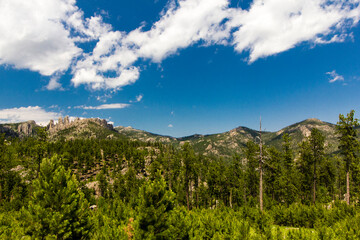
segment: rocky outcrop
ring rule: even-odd
[[[70,116],[66,116],[64,119],[63,124],[65,125],[69,125],[70,124],[69,117]]]
[[[24,122],[19,124],[17,130],[18,134],[21,135],[28,136],[32,135],[34,128],[36,125],[35,121],[31,120],[31,121]]]
[[[0,134],[4,133],[6,137],[26,137],[33,136],[33,135],[35,132],[36,125],[35,121],[31,120],[26,122],[18,123],[0,124]]]
[[[113,125],[108,123],[107,122],[107,121],[103,119],[95,118],[84,119],[76,118],[72,121],[70,119],[67,115],[65,118],[60,117],[55,125],[54,120],[50,120],[49,124],[47,126],[47,131],[48,129],[50,135],[57,133],[59,131],[67,129],[73,127],[77,127],[75,128],[81,129],[90,123],[94,123],[102,127],[104,127],[110,130],[113,130]]]

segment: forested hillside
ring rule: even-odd
[[[318,120],[309,120],[289,127],[277,133],[262,133],[260,146],[260,132],[242,128],[225,133],[234,136],[245,131],[252,136],[238,144],[236,152],[229,157],[224,157],[220,154],[208,154],[200,150],[194,137],[182,140],[182,145],[152,141],[136,141],[129,138],[97,134],[104,137],[68,138],[68,129],[61,129],[63,136],[54,138],[46,129],[37,127],[33,129],[34,133],[23,137],[1,134],[0,143],[0,239],[7,239],[356,239],[360,238],[360,177],[359,144],[357,138],[358,123],[353,111],[345,116],[341,115],[337,125],[325,124]],[[212,138],[213,144],[218,144],[214,136],[197,136],[197,138]],[[89,131],[85,128],[76,131],[83,134]],[[260,209],[259,200],[263,200],[263,210]],[[299,135],[299,128],[303,135]]]
[[[77,119],[71,122],[66,116],[61,124],[55,124],[52,120],[47,127],[48,141],[83,139],[119,139],[145,142],[169,144],[179,149],[186,142],[190,143],[197,153],[211,157],[220,157],[230,159],[236,154],[241,154],[248,141],[253,141],[260,136],[260,132],[246,127],[239,127],[223,133],[205,135],[197,134],[185,137],[178,138],[156,134],[128,127],[121,127],[123,126],[113,127],[104,120],[96,119]],[[309,119],[293,124],[282,129],[276,132],[263,131],[262,136],[263,140],[267,146],[273,146],[280,150],[282,145],[282,139],[285,134],[289,134],[291,147],[299,153],[299,144],[307,138],[311,134],[311,129],[316,128],[325,136],[325,150],[326,154],[331,154],[337,152],[339,144],[335,124],[329,123],[316,119]],[[13,124],[0,124],[0,133],[4,133],[8,137],[17,137],[22,138],[30,136],[36,136],[36,129],[40,127],[33,121]],[[63,120],[60,118],[58,122]]]

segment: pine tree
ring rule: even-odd
[[[41,162],[44,157],[47,150],[47,144],[48,146],[47,139],[47,133],[45,129],[46,128],[38,128],[37,131],[37,138],[33,147],[34,157],[35,163],[37,167],[36,172],[38,178],[39,175]]]
[[[284,134],[282,138],[283,140],[282,144],[283,150],[283,157],[284,161],[283,162],[284,166],[287,171],[291,171],[293,166],[293,157],[294,159],[293,152],[291,146],[291,138],[288,133]]]
[[[43,159],[40,168],[39,176],[34,182],[32,195],[28,207],[23,209],[26,231],[30,235],[34,238],[39,238],[43,239],[47,237],[54,237],[58,239],[82,239],[87,237],[90,228],[88,216],[88,211],[89,205],[82,192],[79,188],[79,183],[69,169],[67,172],[56,155],[50,159]]]
[[[138,219],[137,220],[138,224],[138,228],[136,234],[139,239],[167,239],[167,230],[169,229],[168,220],[170,216],[171,212],[174,208],[174,204],[175,194],[171,191],[167,190],[166,183],[164,179],[161,175],[160,171],[157,171],[155,181],[149,181],[144,184],[140,191],[139,198],[139,204],[137,208]]]
[[[283,149],[282,160],[281,174],[280,178],[281,178],[280,182],[284,183],[283,189],[284,193],[283,197],[287,204],[291,204],[295,199],[298,190],[296,186],[296,182],[297,178],[296,173],[294,170],[294,156],[293,151],[291,147],[291,137],[287,133],[283,135],[283,141],[282,145]]]
[[[195,154],[193,149],[191,145],[187,142],[182,147],[182,154],[183,166],[184,184],[186,195],[186,197],[187,207],[189,211],[191,207],[190,203],[191,199],[190,200],[191,192],[191,183],[193,180],[195,176]]]
[[[257,198],[259,191],[259,172],[257,171],[259,164],[258,156],[259,148],[257,144],[256,144],[252,141],[248,141],[246,145],[245,152],[245,156],[247,161],[246,164],[245,176],[246,176],[247,195],[250,195],[253,199]]]
[[[323,159],[325,154],[324,149],[325,137],[318,129],[314,128],[311,130],[311,134],[309,138],[310,145],[312,153],[313,169],[313,202],[315,205],[316,199],[316,182],[318,177],[317,176],[317,169],[318,165],[320,165]]]
[[[312,170],[313,165],[313,161],[311,149],[309,141],[304,141],[299,144],[300,150],[300,158],[298,164],[298,170],[300,174],[300,194],[303,200],[307,203],[311,202],[311,195],[313,180],[313,174]]]
[[[341,114],[339,116],[339,121],[336,126],[339,137],[339,141],[340,143],[339,148],[343,157],[345,162],[346,174],[346,187],[347,191],[346,196],[346,201],[349,206],[350,202],[350,175],[351,165],[356,161],[357,157],[356,153],[359,147],[359,143],[357,139],[357,132],[355,128],[359,126],[358,119],[354,118],[355,111],[351,110],[347,115],[347,117]]]

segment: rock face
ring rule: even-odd
[[[18,123],[0,124],[0,134],[3,133],[8,137],[25,137],[32,136],[35,132],[36,125],[35,121],[32,120],[30,121]]]
[[[64,119],[63,123],[65,124],[63,125],[68,125],[70,123],[69,118],[69,116],[66,116]]]
[[[53,120],[50,120],[49,124],[47,126],[47,131],[48,129],[50,135],[62,130],[69,129],[67,128],[75,127],[80,129],[85,125],[91,122],[106,128],[110,130],[113,130],[113,126],[112,124],[108,124],[106,120],[102,119],[96,118],[83,119],[77,118],[73,121],[70,121],[69,117],[67,116],[63,119],[61,116],[58,120],[58,123],[56,124],[55,125]]]
[[[35,121],[31,120],[32,121],[23,122],[25,123],[20,123],[17,130],[18,134],[22,135],[29,136],[33,133],[33,127],[37,125],[36,124]]]

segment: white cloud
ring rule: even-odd
[[[18,69],[28,69],[38,72],[42,75],[46,76],[50,76],[56,73],[65,71],[69,68],[71,63],[84,51],[75,44],[77,43],[97,39],[106,32],[110,30],[110,26],[103,23],[101,17],[97,16],[86,19],[83,18],[83,13],[75,4],[75,0],[29,0],[25,1],[21,0],[2,0],[0,3],[0,30],[1,34],[0,43],[0,64],[6,64]],[[47,88],[51,90],[59,87],[53,77]]]
[[[141,27],[127,34],[116,31],[110,31],[100,36],[99,40],[91,54],[86,55],[84,59],[78,61],[76,65],[73,69],[74,76],[72,80],[75,86],[82,84],[88,84],[94,89],[118,89],[122,87],[133,83],[139,78],[140,74],[139,68],[132,65],[139,59],[150,59],[155,62],[160,62],[165,58],[172,54],[176,53],[179,49],[187,47],[201,40],[210,43],[220,42],[230,34],[217,25],[227,16],[225,10],[229,0],[180,0],[177,4],[171,2],[159,21],[155,23],[149,31],[143,31]],[[106,77],[110,71],[116,77]]]
[[[54,76],[71,68],[72,82],[75,87],[84,84],[95,90],[104,89],[118,90],[137,81],[141,70],[137,63],[139,59],[150,60],[157,63],[185,48],[197,44],[204,46],[217,44],[233,46],[238,53],[249,52],[249,62],[288,50],[304,42],[310,43],[311,46],[336,42],[343,42],[354,37],[349,30],[358,23],[360,16],[359,0],[254,0],[248,10],[229,7],[230,0],[169,0],[167,7],[161,12],[159,20],[146,31],[142,26],[128,33],[112,30],[111,26],[104,23],[100,15],[84,19],[83,13],[76,5],[75,0],[1,0],[0,5],[0,31],[4,37],[0,38],[0,64],[7,64],[19,68],[26,68],[46,76]],[[92,51],[85,53],[78,43],[94,40],[96,44]],[[57,79],[52,77],[47,87],[49,90],[62,88]]]
[[[249,10],[233,9],[232,18],[228,24],[234,28],[238,27],[238,30],[233,33],[233,43],[237,52],[250,51],[249,62],[253,62],[259,58],[265,57],[285,51],[294,47],[300,43],[308,41],[315,43],[322,43],[339,42],[343,41],[347,34],[343,33],[349,25],[349,20],[351,21],[350,27],[359,22],[360,10],[358,4],[359,0],[349,1],[335,0],[330,2],[326,0],[254,0]],[[323,40],[330,36],[330,41]]]
[[[61,90],[65,90],[61,87],[63,86],[59,83],[59,78],[61,77],[57,76],[52,76],[47,86],[46,87],[47,90],[54,90],[58,89]]]
[[[130,106],[130,104],[119,103],[116,103],[112,104],[105,104],[97,106],[79,106],[73,107],[79,109],[92,110],[96,110],[113,109],[121,109],[126,108]]]
[[[52,105],[48,108],[51,109],[55,109],[59,108],[59,106],[55,104],[53,105]]]
[[[30,106],[28,107],[21,107],[17,108],[5,109],[0,110],[0,123],[13,123],[22,122],[30,120],[34,120],[37,124],[43,125],[47,125],[51,119],[56,119],[62,116],[61,115],[60,113],[52,112],[48,112],[44,109],[42,107],[36,106]]]
[[[50,0],[45,1],[37,0],[26,1],[18,0],[4,0],[0,2],[0,31],[3,35],[0,39],[0,63],[13,65],[16,68],[24,68],[39,72],[43,75],[48,76],[58,71],[63,71],[68,69],[73,58],[81,53],[81,49],[75,46],[74,42],[70,37],[69,31],[65,29],[63,25],[60,21],[65,18],[68,13],[70,14],[77,10],[75,5],[68,1]]]
[[[333,83],[337,81],[344,81],[344,77],[341,75],[337,74],[335,70],[334,70],[330,72],[325,73],[328,75],[329,75],[329,83]]]
[[[173,128],[173,125],[171,124],[168,125],[169,128]]]
[[[170,2],[158,21],[154,23],[150,30],[144,32],[142,26],[128,33],[114,32],[110,31],[106,34],[101,36],[93,52],[75,66],[74,71],[74,76],[72,80],[75,86],[86,83],[91,85],[93,89],[108,88],[119,88],[135,82],[140,77],[140,69],[133,64],[139,59],[149,59],[156,63],[181,50],[197,43],[205,45],[219,44],[228,45],[233,45],[237,52],[250,51],[249,62],[288,50],[303,42],[309,42],[314,45],[345,41],[353,35],[346,31],[359,21],[360,11],[359,0],[347,1],[336,0],[331,2],[324,0],[254,0],[248,11],[238,8],[229,8],[229,0],[179,0]],[[117,76],[111,79],[106,76],[109,71]],[[124,80],[119,80],[125,72]]]
[[[143,94],[141,94],[136,97],[136,101],[139,102],[143,99]]]
[[[134,103],[139,102],[143,99],[143,94],[138,94],[140,95],[136,96],[136,100],[132,101],[134,100],[130,100],[130,103],[132,103],[136,102]]]
[[[352,40],[353,42],[354,38],[353,33],[349,33],[351,34],[336,34],[329,39],[325,39],[324,37],[317,37],[314,41],[314,43],[321,44],[339,43],[344,42],[347,40]]]
[[[112,92],[111,92],[107,94],[105,94],[102,96],[97,96],[96,99],[98,101],[105,103],[107,100],[112,98]]]
[[[227,12],[228,0],[180,0],[177,5],[173,2],[169,5],[169,9],[165,12],[159,21],[155,23],[149,31],[142,31],[141,27],[129,33],[123,41],[124,45],[134,45],[138,56],[151,59],[156,62],[160,62],[165,58],[170,55],[177,52],[180,48],[185,48],[201,40],[211,43],[218,43],[229,37],[229,32],[222,28],[220,24],[227,16]]]

